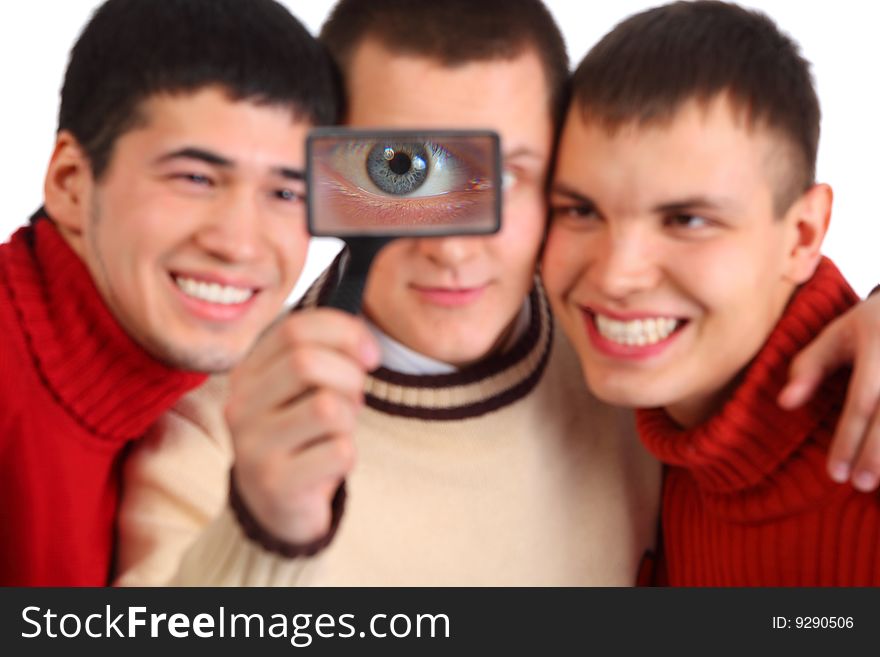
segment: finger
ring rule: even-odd
[[[286,468],[287,487],[285,493],[285,499],[295,499],[298,495],[321,487],[326,488],[326,502],[330,501],[335,487],[328,484],[337,483],[348,475],[354,466],[356,455],[353,439],[349,433],[344,435],[330,436],[299,451],[294,458],[289,459]]]
[[[351,470],[354,464],[354,448],[352,438],[340,436],[329,438],[313,445],[293,459],[276,463],[266,472],[251,473],[245,476],[236,469],[235,473],[238,489],[249,509],[265,529],[277,536],[293,542],[306,542],[322,536],[329,526],[332,498],[339,483]]]
[[[321,346],[341,352],[358,362],[369,371],[379,365],[380,353],[377,342],[367,328],[363,320],[336,309],[320,308],[300,311],[287,316],[267,333],[257,344],[238,369],[245,371],[261,370],[279,358],[287,350],[306,345]]]
[[[338,477],[319,483],[314,489],[305,492],[294,498],[297,502],[297,508],[286,512],[282,515],[284,524],[272,533],[289,542],[296,544],[307,544],[326,536],[330,528],[333,516],[332,505],[332,499],[342,479]]]
[[[304,395],[294,403],[277,411],[239,425],[230,425],[236,460],[251,464],[258,464],[266,459],[284,459],[312,443],[333,435],[354,434],[359,407],[347,397],[326,388]]]
[[[852,339],[839,319],[831,323],[804,349],[794,358],[789,368],[788,381],[777,397],[777,401],[781,407],[791,410],[800,406],[813,396],[825,378],[843,365],[851,362],[853,357]]]
[[[254,371],[250,375],[240,374],[230,383],[229,397],[227,405],[227,419],[231,426],[253,421],[260,416],[277,410],[282,406],[293,402],[308,391],[328,389],[350,398],[352,402],[358,405],[362,403],[366,374],[360,363],[354,361],[348,356],[324,347],[310,346],[295,348],[281,354],[277,360],[260,371]]]
[[[863,441],[853,468],[852,484],[856,489],[865,492],[870,492],[877,489],[880,484],[880,412],[875,412],[869,427],[867,435]]]
[[[840,482],[846,481],[850,475],[854,461],[880,403],[880,340],[873,339],[880,336],[868,336],[857,345],[857,357],[848,387],[847,396],[829,451],[828,464],[828,471],[833,480]]]

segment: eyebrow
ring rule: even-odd
[[[585,205],[596,206],[595,202],[588,197],[576,191],[571,187],[563,183],[558,183],[553,185],[550,191],[551,195],[559,195],[567,197],[572,200]]]
[[[527,147],[520,147],[502,155],[502,159],[506,161],[509,160],[521,158],[527,158],[541,160],[541,155],[537,152]]]
[[[696,209],[713,210],[729,209],[732,204],[732,202],[721,199],[716,200],[711,198],[700,196],[696,196],[679,200],[658,204],[651,210],[658,214],[674,214]]]
[[[303,170],[286,167],[272,167],[272,172],[284,178],[292,180],[305,181],[305,173]]]
[[[736,205],[733,201],[729,201],[725,199],[716,199],[700,196],[696,196],[658,204],[652,208],[652,213],[667,215],[697,210],[729,210]],[[563,183],[557,183],[550,189],[551,195],[559,195],[564,196],[580,204],[598,208],[597,204],[590,198],[576,191],[571,187]]]
[[[190,159],[200,161],[215,166],[226,168],[234,168],[235,164],[233,160],[210,151],[196,147],[186,147],[165,154],[156,159],[156,163],[163,163],[171,160],[180,159]],[[302,169],[298,169],[284,166],[271,167],[271,172],[284,178],[294,180],[305,181],[305,173]]]
[[[156,163],[162,163],[177,159],[191,159],[201,161],[209,164],[226,168],[230,168],[234,166],[233,161],[220,155],[204,149],[193,147],[186,147],[165,154],[156,159]]]

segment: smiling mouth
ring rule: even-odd
[[[624,346],[641,347],[657,344],[666,340],[686,324],[686,320],[669,317],[649,317],[625,321],[611,318],[589,310],[598,333],[605,339]]]
[[[181,276],[173,276],[173,280],[177,286],[185,295],[203,302],[229,306],[243,304],[254,296],[255,290],[251,288],[244,288],[197,280]]]

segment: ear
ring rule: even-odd
[[[792,241],[787,255],[788,261],[785,274],[788,281],[796,285],[802,284],[812,276],[821,259],[821,246],[829,227],[833,197],[832,188],[826,184],[814,184],[790,208],[784,220],[792,229]]]
[[[48,214],[55,222],[59,230],[75,251],[81,253],[84,226],[88,220],[91,204],[91,196],[94,183],[90,162],[78,141],[69,131],[62,131],[58,134],[44,181],[44,203]]]

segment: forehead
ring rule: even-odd
[[[311,122],[296,115],[292,107],[259,103],[249,100],[233,100],[224,88],[212,86],[192,92],[170,94],[162,93],[154,95],[141,102],[138,108],[138,121],[133,129],[119,136],[115,150],[142,152],[144,156],[182,146],[210,149],[221,155],[258,164],[277,166],[293,158],[299,165],[304,156],[304,141]]]
[[[680,197],[714,195],[729,197],[763,198],[771,196],[775,182],[773,163],[783,141],[766,128],[753,126],[722,97],[706,103],[689,100],[667,120],[640,124],[632,121],[610,130],[600,122],[584,116],[579,107],[571,107],[561,138],[557,171],[557,182],[593,197],[602,194],[633,206],[659,202],[674,196]]]
[[[515,58],[469,62],[460,66],[449,67],[434,59],[390,52],[374,40],[367,39],[354,52],[347,73],[348,123],[360,126],[414,128],[487,128],[497,130],[505,141],[525,142],[549,151],[552,129],[545,75],[538,56],[528,49]]]

